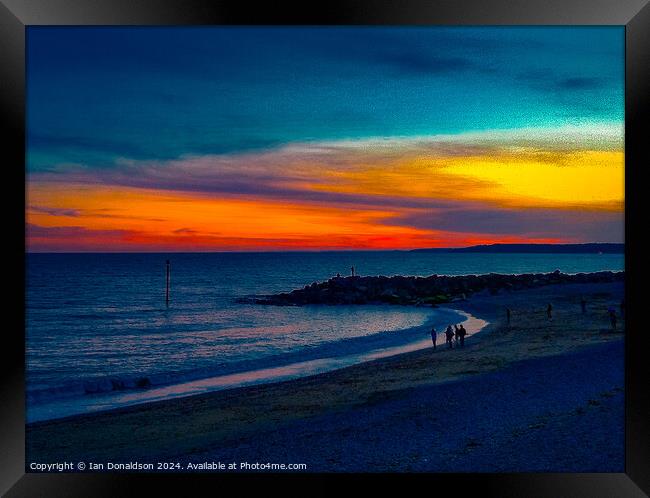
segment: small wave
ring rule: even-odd
[[[99,381],[88,381],[84,383],[84,392],[87,394],[92,394],[104,392],[141,388],[147,388],[152,386],[152,383],[149,377],[140,377],[136,378],[126,379],[117,378],[103,379]]]
[[[105,318],[105,315],[99,314],[86,313],[83,313],[79,314],[67,314],[63,316],[63,318],[72,319],[101,319]]]
[[[27,397],[30,402],[37,403],[57,399],[104,393],[134,389],[146,389],[154,385],[148,376],[124,377],[111,376],[104,378],[87,380],[55,387],[32,389],[27,391]]]

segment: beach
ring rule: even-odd
[[[161,461],[193,462],[216,461],[305,463],[308,471],[441,471],[531,471],[622,472],[624,463],[623,440],[623,355],[624,319],[619,317],[618,330],[612,333],[606,309],[622,302],[624,290],[623,282],[551,285],[531,289],[477,294],[449,306],[490,322],[481,332],[469,338],[464,349],[430,348],[371,361],[322,374],[288,381],[240,388],[27,425],[27,465],[32,461],[156,462]],[[553,320],[549,321],[545,312],[548,303],[553,303]],[[511,326],[505,323],[505,307],[512,309]],[[587,302],[587,313],[581,313],[580,300],[583,295]]]

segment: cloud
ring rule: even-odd
[[[533,237],[556,237],[558,233],[567,233],[578,240],[599,241],[623,241],[624,217],[623,212],[595,212],[567,210],[535,209],[518,210],[505,208],[497,209],[477,203],[459,203],[436,209],[426,209],[408,213],[396,219],[387,220],[388,223],[428,230],[451,231],[497,235],[515,235]]]
[[[489,132],[413,137],[396,137],[295,143],[258,153],[193,156],[171,161],[145,161],[121,160],[111,168],[94,168],[77,165],[62,166],[49,173],[32,173],[28,180],[46,193],[50,184],[66,189],[66,185],[108,186],[112,188],[144,189],[149,192],[169,192],[206,200],[245,200],[262,204],[272,202],[281,204],[382,212],[388,209],[397,214],[381,223],[390,225],[401,224],[425,229],[452,230],[456,229],[495,234],[512,234],[543,226],[556,226],[548,233],[561,231],[562,224],[551,221],[554,210],[579,210],[620,212],[623,203],[616,196],[623,195],[622,166],[608,151],[620,146],[622,127],[602,123],[556,129],[494,130]],[[94,209],[47,208],[39,212],[53,216],[73,214],[77,216],[163,222],[165,217],[139,213],[101,212]],[[194,228],[188,219],[175,234],[188,236]],[[582,178],[597,173],[602,180],[590,186]],[[584,146],[605,149],[603,154],[591,151],[585,157]],[[583,226],[605,226],[595,221],[583,220]],[[517,214],[523,209],[537,209],[536,214]],[[609,222],[607,232],[613,234],[615,223]],[[616,167],[621,167],[621,176],[617,179]],[[445,220],[456,220],[453,227]],[[481,208],[471,207],[478,202]]]
[[[62,150],[68,152],[72,150],[90,152],[96,152],[121,155],[136,158],[147,158],[151,157],[150,152],[130,141],[122,141],[103,138],[84,136],[74,136],[62,134],[32,134],[28,134],[27,142],[28,149],[32,151],[38,150],[43,151]]]
[[[608,81],[604,78],[596,77],[573,77],[571,78],[566,78],[562,79],[557,82],[557,86],[562,89],[579,90],[584,90],[600,88],[604,87]]]
[[[81,165],[62,165],[49,172],[33,173],[28,177],[31,182],[49,184],[109,185],[158,191],[183,192],[208,198],[225,197],[327,205],[408,208],[436,208],[439,204],[453,200],[482,200],[490,204],[516,204],[525,200],[502,190],[517,181],[520,195],[534,197],[525,202],[526,207],[535,207],[535,196],[547,196],[545,192],[520,180],[536,164],[536,175],[546,176],[546,182],[575,181],[553,167],[587,162],[595,167],[597,160],[606,161],[610,151],[622,150],[623,125],[603,123],[593,123],[576,126],[487,131],[450,135],[375,138],[291,143],[274,149],[248,153],[193,156],[167,161],[120,160],[111,168],[97,168]],[[508,180],[499,170],[521,171]],[[597,201],[583,195],[584,201],[597,208]],[[580,158],[584,150],[590,151],[590,159]],[[603,197],[602,207],[610,210]],[[479,163],[471,171],[469,165]],[[585,189],[576,185],[578,193]],[[550,204],[545,200],[538,207]]]
[[[28,183],[36,208],[32,221],[49,225],[54,223],[45,217],[76,216],[102,226],[131,226],[136,232],[97,233],[100,240],[106,237],[137,243],[156,244],[153,237],[138,232],[147,225],[169,243],[195,247],[229,244],[240,249],[246,245],[232,234],[244,230],[249,238],[272,239],[284,247],[312,247],[319,242],[335,248],[346,230],[357,235],[356,247],[372,247],[372,243],[388,247],[418,246],[437,241],[504,240],[522,236],[538,240],[619,240],[622,236],[623,178],[622,125],[606,123],[593,123],[559,128],[520,129],[445,135],[299,142],[257,152],[195,156],[166,161],[121,160],[108,169],[79,165],[61,165],[50,172],[29,174]],[[69,227],[35,236],[52,239],[65,236],[83,239],[94,235]],[[361,212],[362,223],[355,225],[348,222]],[[312,230],[323,238],[300,237]],[[286,238],[287,233],[295,229],[296,239]],[[233,224],[228,212],[241,217]],[[81,197],[87,193],[91,196],[87,204]],[[99,218],[117,218],[117,222],[103,221]],[[388,234],[376,228],[390,228]]]
[[[80,211],[76,209],[55,208],[42,206],[30,206],[29,209],[34,212],[39,213],[48,214],[54,216],[76,217],[80,216]]]
[[[346,73],[369,69],[376,72],[393,76],[433,76],[473,72],[479,73],[496,72],[492,61],[511,57],[512,40],[502,36],[504,31],[485,29],[479,30],[446,28],[438,29],[410,27],[412,28],[362,29],[338,29],[315,44],[307,44],[308,56],[315,57],[327,62],[325,67],[335,70],[345,63]],[[523,36],[517,36],[517,48],[531,50],[539,50],[548,44],[539,39],[535,39],[522,32]],[[486,50],[490,52],[493,57],[485,57]],[[326,30],[322,35],[328,35]],[[340,78],[340,73],[336,74]]]
[[[46,227],[33,224],[28,224],[27,247],[29,252],[86,252],[209,251],[216,250],[239,251],[377,249],[399,249],[423,247],[457,247],[494,242],[489,235],[479,233],[422,231],[405,230],[392,233],[334,233],[318,236],[301,236],[281,237],[262,234],[254,236],[240,236],[197,232],[195,233],[155,233],[138,230],[112,230],[90,229],[83,227]],[[550,237],[531,239],[516,235],[502,237],[503,242],[513,243],[522,242],[538,242],[551,243],[561,241]]]
[[[102,230],[92,229],[82,226],[43,226],[35,224],[27,223],[26,228],[27,233],[30,238],[64,239],[69,237],[74,238],[89,236],[96,237],[120,237],[127,233],[123,230]]]
[[[465,57],[444,57],[433,55],[429,53],[410,51],[401,51],[399,52],[388,52],[377,54],[376,61],[382,64],[400,71],[399,72],[419,75],[454,74],[471,70],[480,70],[484,69],[473,60]]]
[[[32,223],[26,223],[26,246],[28,251],[51,252],[86,251],[101,252],[124,249],[128,246],[127,239],[133,232],[122,230],[114,230],[94,229],[83,226],[44,226]]]
[[[408,155],[428,155],[438,157],[452,157],[491,153],[492,145],[482,146],[448,140],[442,137],[428,137],[383,139],[349,140],[293,143],[270,150],[256,153],[191,156],[169,161],[143,161],[121,159],[112,168],[97,168],[78,164],[61,165],[46,172],[30,173],[30,181],[51,183],[100,184],[211,195],[229,195],[270,198],[309,202],[371,205],[384,204],[420,205],[428,203],[421,199],[399,199],[386,195],[328,191],[326,186],[339,181],[338,176],[344,172],[354,172],[367,165],[377,166],[393,162]]]

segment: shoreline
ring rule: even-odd
[[[502,370],[522,360],[551,357],[577,351],[586,346],[620,339],[622,334],[607,334],[606,308],[623,294],[623,282],[598,284],[562,284],[527,290],[504,292],[497,295],[473,296],[457,308],[491,322],[469,340],[464,349],[447,351],[444,347],[435,352],[428,348],[362,363],[325,373],[274,383],[236,388],[96,413],[27,424],[28,458],[35,461],[47,458],[109,459],[184,457],[224,444],[235,444],[245,438],[317,416],[335,413],[343,414],[361,406],[378,406],[416,389],[446,384],[450,381],[470,382],[472,378]],[[563,333],[561,320],[582,325],[579,336],[568,336]],[[558,319],[554,322],[544,321],[544,304],[553,299]],[[578,300],[581,294],[589,295],[590,309],[586,316],[580,316]],[[513,309],[513,325],[505,328],[502,315],[507,304]]]
[[[404,330],[380,332],[374,335],[405,333],[413,336],[417,332],[422,338],[383,344],[376,340],[367,349],[334,356],[318,356],[277,365],[273,362],[267,366],[204,377],[192,378],[176,383],[154,385],[147,389],[133,389],[112,391],[75,398],[70,397],[51,400],[47,403],[32,406],[28,412],[28,425],[71,419],[82,416],[99,414],[142,405],[248,387],[283,382],[322,374],[389,357],[430,348],[431,344],[429,329],[437,319],[434,314],[421,325]],[[470,338],[481,332],[489,323],[463,310],[445,306],[436,309],[458,315],[461,319],[452,323],[464,323]],[[437,347],[444,347],[444,334],[438,330]],[[45,418],[42,413],[59,413],[59,415]],[[442,325],[435,323],[439,329]]]

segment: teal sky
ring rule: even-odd
[[[319,28],[216,28],[212,27],[154,28],[28,27],[27,62],[28,169],[33,172],[47,171],[68,163],[101,169],[110,168],[118,159],[165,160],[191,155],[238,153],[275,148],[287,143],[352,138],[428,135],[526,127],[555,127],[596,122],[622,122],[624,118],[624,31],[622,27],[425,28],[359,27]]]

